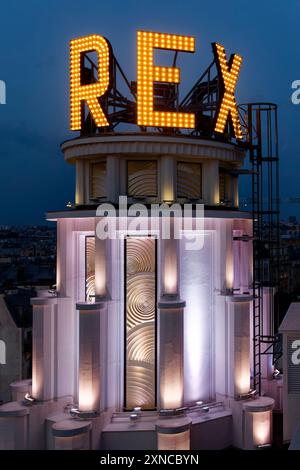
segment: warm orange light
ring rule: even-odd
[[[83,101],[86,101],[94,121],[97,127],[109,126],[109,123],[103,111],[99,102],[99,98],[105,94],[109,88],[110,84],[110,46],[107,40],[103,37],[99,35],[91,35],[75,39],[70,41],[70,126],[71,130],[81,130],[82,123],[81,120],[81,105]],[[81,85],[81,56],[83,52],[89,52],[94,50],[98,55],[98,80],[96,83]]]
[[[216,121],[215,132],[224,133],[229,116],[231,117],[234,133],[236,139],[242,139],[243,137],[237,106],[234,94],[239,73],[242,61],[242,57],[238,54],[234,54],[231,59],[230,64],[227,63],[225,48],[220,44],[214,43],[213,47],[215,58],[219,72],[220,78],[223,83],[224,92],[219,110]]]
[[[195,117],[194,113],[171,112],[162,112],[154,111],[153,100],[153,83],[156,82],[180,83],[180,72],[179,68],[173,67],[164,67],[154,66],[153,49],[160,49],[173,50],[187,52],[195,52],[195,41],[194,37],[186,36],[172,35],[160,33],[137,31],[137,124],[143,126],[165,127],[188,128],[195,128]]]
[[[263,445],[270,444],[272,437],[272,430],[271,432],[272,424],[272,411],[264,411],[262,412],[258,412],[252,413],[253,417],[253,437],[254,445],[258,446],[259,445]]]

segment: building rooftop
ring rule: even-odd
[[[279,332],[284,333],[282,332],[296,331],[300,331],[300,302],[295,302],[290,304],[290,306],[279,328]]]

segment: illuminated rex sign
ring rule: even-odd
[[[119,122],[136,124],[143,128],[148,127],[178,129],[193,129],[199,131],[201,127],[206,128],[209,122],[212,133],[228,134],[230,128],[230,135],[238,140],[242,139],[242,132],[235,95],[235,91],[242,60],[240,55],[234,54],[227,60],[225,48],[221,45],[213,42],[214,63],[216,70],[216,77],[211,79],[211,65],[207,73],[208,78],[201,78],[182,102],[178,102],[178,86],[180,82],[180,69],[175,66],[178,52],[195,53],[195,37],[138,31],[137,36],[137,81],[129,83],[113,54],[112,48],[108,40],[100,35],[91,35],[71,40],[70,45],[70,129],[76,131],[81,131],[86,124],[85,110],[88,109],[90,126],[99,129],[104,128],[113,129]],[[175,51],[173,67],[162,67],[154,63],[154,49]],[[124,96],[118,90],[115,83],[118,68],[134,99],[134,102]],[[97,57],[96,64],[88,55],[93,54]],[[89,62],[89,67],[85,63],[86,58]],[[114,109],[109,114],[109,108]]]

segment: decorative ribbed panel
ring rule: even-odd
[[[143,409],[152,409],[156,406],[155,399],[155,391],[156,387],[155,372],[155,331],[156,309],[155,302],[156,298],[155,261],[155,239],[147,237],[128,237],[126,240],[126,391],[125,408],[130,409],[140,405]]]
[[[127,171],[128,169],[128,195],[133,196],[156,197],[157,193],[157,165],[155,161],[129,161]]]
[[[107,195],[106,186],[106,162],[100,162],[96,163],[91,164],[91,197],[93,198],[97,198],[104,197]]]
[[[193,198],[197,199],[202,197],[202,179],[201,164],[197,163],[193,163],[177,162],[177,196],[184,198]]]
[[[86,272],[85,278],[85,282],[86,300],[90,300],[91,298],[95,296],[95,237],[91,236],[87,236],[85,240],[86,240],[86,257],[85,274]]]

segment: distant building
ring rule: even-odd
[[[8,308],[3,295],[0,295],[0,401],[5,403],[11,400],[10,385],[13,381],[19,380],[22,376],[22,331],[15,322]]]
[[[300,225],[295,216],[289,216],[288,221],[281,222],[280,227],[281,245],[280,268],[280,291],[287,295],[291,295],[291,300],[295,300],[300,294]]]

